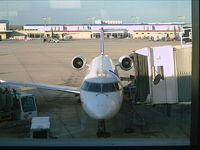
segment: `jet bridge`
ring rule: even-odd
[[[133,59],[135,72],[136,94],[135,98],[137,103],[141,103],[162,104],[173,104],[183,102],[190,102],[191,100],[191,44],[180,46],[173,46],[169,45],[157,47],[143,48],[135,51],[129,56]]]

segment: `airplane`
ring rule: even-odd
[[[122,70],[126,71],[130,70],[133,66],[133,60],[128,56],[121,56],[118,63],[115,66],[112,61],[108,56],[104,54],[104,30],[102,27],[100,30],[100,40],[101,42],[100,55],[96,57],[88,65],[86,59],[82,56],[77,56],[72,59],[72,67],[77,70],[83,69],[84,67],[88,66],[88,72],[83,80],[80,88],[73,87],[67,86],[53,85],[34,83],[28,83],[12,81],[5,81],[1,80],[1,82],[6,82],[9,84],[19,85],[33,87],[62,91],[76,94],[80,95],[80,99],[82,106],[83,110],[92,118],[98,120],[98,124],[97,137],[110,137],[110,133],[106,131],[105,120],[114,117],[119,111],[121,107],[123,99],[123,88],[120,77],[119,77],[117,69],[118,65]]]

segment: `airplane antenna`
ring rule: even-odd
[[[104,31],[102,27],[100,30],[100,35],[101,49],[101,55],[104,55]]]

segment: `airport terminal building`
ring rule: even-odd
[[[12,31],[9,30],[9,21],[7,20],[0,20],[0,40],[4,40],[8,38],[8,34],[12,32]]]
[[[62,36],[63,33],[67,33],[71,35],[73,39],[92,39],[99,38],[100,34],[99,29],[102,28],[105,30],[105,38],[125,38],[140,39],[144,39],[144,38],[148,39],[157,36],[158,39],[167,38],[173,38],[181,32],[182,32],[181,27],[185,24],[183,23],[148,23],[144,24],[140,23],[137,23],[133,24],[68,24],[64,25],[60,24],[28,24],[24,26],[24,32],[26,32],[27,33],[29,37],[34,38],[42,37],[45,33],[47,34],[53,31],[55,34],[59,34]]]
[[[157,40],[161,40],[166,41],[179,39],[181,35],[185,34],[186,29],[188,34],[185,36],[192,38],[191,24],[190,26],[182,22],[159,23],[127,23],[125,24],[119,21],[101,22],[95,22],[95,24],[28,24],[23,26],[22,29],[9,30],[9,24],[8,20],[0,20],[0,33],[1,39],[17,39],[22,40],[27,37],[31,39],[39,39],[45,36],[51,36],[52,33],[57,34],[60,39],[69,39],[69,37],[73,39],[96,39],[100,38],[100,28],[104,28],[105,37],[110,39],[115,38],[142,39]]]

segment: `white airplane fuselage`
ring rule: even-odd
[[[102,55],[99,56],[94,58],[91,63],[89,67],[88,72],[82,83],[82,85],[80,91],[80,97],[83,108],[88,115],[93,118],[96,119],[102,120],[111,118],[118,113],[122,104],[123,96],[123,90],[122,85],[120,81],[120,79],[116,73],[116,69],[112,62],[112,61],[109,57]]]

